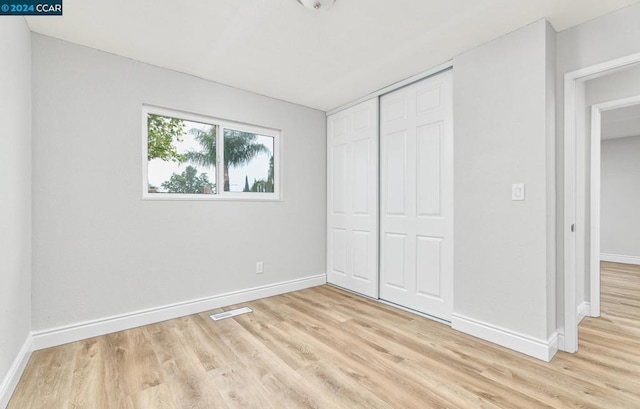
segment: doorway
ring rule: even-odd
[[[594,226],[590,221],[595,212],[590,212],[591,198],[587,191],[592,187],[589,173],[590,167],[586,153],[589,147],[585,123],[586,108],[585,87],[586,82],[640,65],[640,53],[632,55],[565,74],[564,89],[565,100],[564,113],[564,199],[563,205],[564,215],[561,224],[561,235],[563,239],[564,276],[563,280],[564,288],[562,300],[564,324],[559,344],[561,350],[572,353],[578,350],[578,328],[581,302],[580,291],[585,291],[584,278],[592,276],[587,271],[599,272],[599,268],[595,269],[592,254],[599,256],[599,252],[594,252],[591,246],[600,240],[589,240],[594,236],[592,230]],[[597,308],[589,308],[586,315],[596,315]],[[598,281],[590,279],[589,281],[597,286]],[[590,288],[588,294],[595,292],[595,288]],[[592,194],[597,189],[591,189]]]
[[[629,244],[638,246],[640,242],[631,237],[635,232],[628,234],[621,234],[634,224],[625,219],[625,214],[633,212],[634,203],[627,203],[635,199],[634,191],[625,186],[624,180],[615,182],[610,178],[624,176],[625,162],[629,160],[629,154],[637,156],[636,145],[640,145],[640,95],[631,97],[592,105],[591,112],[590,209],[590,247],[589,258],[590,316],[596,317],[600,316],[601,304],[601,261],[634,264],[640,264],[640,250],[629,249]],[[607,169],[606,175],[608,195],[607,201],[603,203],[603,163],[609,163],[619,169]],[[612,201],[620,201],[620,208],[616,214]],[[607,222],[604,229],[602,223],[603,215]],[[603,146],[606,142],[607,148],[603,153]],[[623,199],[625,194],[629,195],[628,200]],[[606,162],[602,157],[606,153]],[[602,241],[606,243],[603,249]],[[620,237],[615,237],[617,232]],[[634,138],[620,140],[622,138]]]

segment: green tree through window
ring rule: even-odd
[[[198,177],[197,173],[197,169],[191,166],[188,166],[185,171],[178,175],[174,173],[168,181],[162,183],[161,187],[171,193],[202,194],[215,193],[215,184],[209,181],[206,173],[201,173]]]
[[[177,151],[174,141],[180,141],[184,133],[184,123],[181,119],[169,118],[152,114],[147,115],[147,133],[148,149],[147,160],[151,160],[157,158],[162,160],[180,162],[183,158]]]
[[[279,142],[280,132],[276,130],[211,118],[195,114],[176,112],[161,108],[145,107],[146,117],[145,129],[146,143],[146,176],[143,196],[149,198],[153,197],[164,198],[163,194],[171,193],[197,195],[223,196],[228,198],[279,199],[278,168]]]
[[[271,154],[270,150],[264,145],[256,142],[258,135],[252,133],[239,131],[230,129],[224,129],[224,191],[230,191],[229,174],[229,168],[248,164],[253,158],[260,154]],[[183,156],[183,161],[194,165],[211,166],[215,167],[217,163],[216,160],[217,127],[213,127],[208,131],[204,131],[194,128],[189,131],[201,145],[202,151],[193,151],[186,152]],[[273,192],[272,188],[269,192]]]

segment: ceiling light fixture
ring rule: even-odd
[[[330,8],[335,2],[335,0],[297,0],[298,2],[307,8],[313,10],[325,10]]]

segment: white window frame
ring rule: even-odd
[[[282,134],[281,130],[212,117],[205,115],[149,105],[144,104],[142,108],[142,200],[202,200],[271,201],[278,201],[282,200],[281,194],[282,190],[282,183],[280,171],[282,158],[281,160],[280,147]],[[216,186],[216,194],[153,193],[149,193],[148,180],[148,124],[147,119],[150,114],[208,124],[218,127],[217,137],[216,172],[215,182]],[[224,172],[223,168],[224,158],[224,129],[230,129],[274,138],[273,154],[274,158],[274,192],[224,192]]]

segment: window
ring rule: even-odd
[[[249,199],[278,200],[280,191],[279,168],[279,145],[280,131],[192,114],[147,106],[143,106],[143,149],[144,155],[143,198],[152,199]]]

